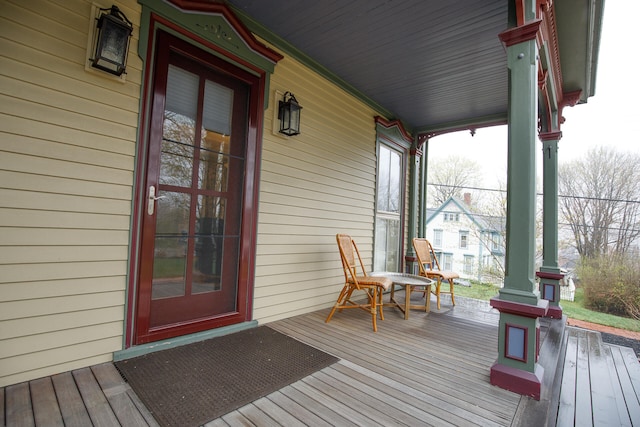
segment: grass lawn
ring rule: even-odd
[[[640,332],[640,321],[633,319],[602,313],[590,310],[583,307],[583,294],[582,289],[578,288],[575,294],[575,298],[574,302],[562,300],[560,304],[563,310],[563,314],[570,318],[594,323],[621,329]],[[498,294],[499,288],[492,285],[476,282],[472,282],[470,287],[460,286],[455,286],[455,295],[484,300],[488,300]]]

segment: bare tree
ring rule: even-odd
[[[588,151],[585,157],[559,166],[559,202],[561,214],[569,224],[574,238],[577,251],[582,257],[591,258],[606,254],[625,254],[640,237],[640,167],[640,156],[629,152],[619,152],[611,148],[600,147]]]
[[[478,163],[462,156],[452,155],[443,159],[429,162],[428,173],[428,183],[431,185],[428,192],[428,196],[432,206],[440,206],[451,197],[455,197],[462,198],[464,188],[474,187],[478,187],[481,181],[480,167]]]

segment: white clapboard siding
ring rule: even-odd
[[[85,70],[87,42],[91,20],[91,0],[0,0],[0,375],[0,385],[10,384],[110,360],[114,351],[122,349],[133,185],[142,63],[137,53],[141,6],[134,0],[114,1],[135,25],[125,82],[94,70]]]
[[[338,254],[335,235],[340,232],[353,234],[367,263],[371,264],[375,194],[376,151],[375,112],[333,84],[292,59],[286,58],[279,62],[271,81],[270,106],[266,112],[261,177],[256,277],[254,296],[254,317],[262,323],[326,307],[334,303],[344,279]],[[273,118],[278,99],[275,93],[293,92],[302,107],[301,135],[285,138],[272,131],[274,125]]]

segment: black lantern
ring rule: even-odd
[[[114,5],[110,8],[100,9],[101,12],[105,12],[109,11],[109,13],[102,13],[97,19],[97,31],[96,44],[94,58],[91,59],[93,67],[97,68],[112,74],[119,76],[125,72],[126,62],[130,38],[133,30],[133,25],[119,9]]]
[[[297,135],[300,134],[300,113],[302,108],[298,103],[294,95],[290,92],[286,92],[283,97],[283,101],[279,101],[279,106],[278,117],[281,122],[279,132],[289,136]]]

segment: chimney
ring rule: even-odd
[[[467,206],[470,206],[471,204],[471,193],[467,192],[468,193],[464,193],[464,201]]]

